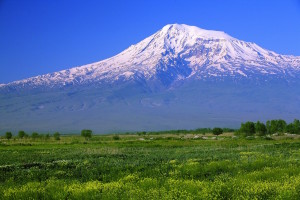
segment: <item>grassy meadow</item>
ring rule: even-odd
[[[17,138],[0,140],[0,199],[300,199],[300,138],[284,136],[239,138],[235,137],[230,133],[226,133],[219,136],[195,134],[162,134],[138,135],[134,134],[94,136],[87,140],[79,136],[61,136],[59,141],[51,137],[47,139]]]

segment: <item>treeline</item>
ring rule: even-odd
[[[53,133],[55,134],[48,134],[50,133],[44,134],[40,134],[36,132],[32,132],[31,134],[26,133],[26,132],[22,130],[18,132],[16,136],[13,136],[12,132],[6,132],[4,136],[4,138],[8,139],[9,140],[13,138],[24,139],[30,138],[33,139],[42,139],[47,140],[51,138],[52,137],[56,140],[60,140],[60,138],[61,134],[58,132]],[[92,137],[92,130],[85,129],[81,131],[81,136],[85,138],[87,140]]]
[[[58,132],[53,133],[55,134],[46,133],[48,134],[40,134],[36,132],[32,132],[31,134],[25,133],[27,132],[20,130],[22,131],[19,131],[15,137],[13,135],[12,132],[6,132],[4,136],[4,138],[8,139],[12,139],[14,137],[14,138],[25,139],[29,138],[36,139],[43,139],[47,140],[51,138],[49,137],[53,137],[56,140],[60,140],[60,138],[61,134]]]
[[[151,135],[168,134],[202,134],[215,133],[216,131],[216,129],[219,131],[222,130],[222,134],[224,132],[234,132],[237,130],[235,129],[227,128],[197,128],[199,129],[189,130],[184,129],[182,130],[176,130],[158,131],[153,131],[145,132],[147,131],[140,132],[136,132],[137,135]]]
[[[265,123],[259,121],[255,122],[247,121],[249,122],[242,123],[240,129],[235,133],[238,135],[252,136],[255,135],[262,136],[266,135],[279,134],[287,133],[292,134],[300,134],[300,122],[297,118],[291,123],[287,124],[286,121],[282,120],[283,119],[279,119],[277,120],[269,120],[264,124]]]

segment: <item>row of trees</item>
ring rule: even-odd
[[[256,123],[249,121],[241,124],[241,126],[237,133],[241,133],[247,135],[245,136],[250,136],[255,134],[261,136],[269,134],[276,134],[274,133],[281,134],[285,133],[296,134],[300,134],[300,121],[296,118],[292,123],[288,124],[283,120],[281,119],[277,119],[279,120],[270,120],[265,123],[267,124],[261,123],[263,122],[257,121]]]
[[[51,135],[49,133],[47,134],[40,134],[36,132],[34,132],[30,135],[28,134],[24,131],[19,131],[17,135],[17,138],[23,139],[24,138],[30,138],[34,139],[41,138],[48,140],[46,139],[50,139]],[[12,132],[6,132],[4,137],[7,139],[12,139],[13,135]],[[60,134],[59,132],[55,132],[52,136],[53,136],[55,140],[60,140]]]
[[[139,132],[135,132],[137,133],[131,132],[125,133],[128,134],[136,134],[140,136],[145,135],[151,135],[168,134],[204,134],[202,135],[209,133],[216,133],[216,131],[216,130],[221,131],[218,129],[222,129],[222,133],[225,132],[233,132],[237,131],[235,129],[227,128],[197,128],[199,129],[189,130],[175,130],[157,131],[153,131],[145,132],[147,131]],[[214,134],[216,135],[218,134]]]
[[[59,132],[55,132],[53,135],[47,134],[40,134],[36,132],[34,132],[30,135],[26,133],[27,132],[20,130],[22,131],[19,131],[16,137],[21,139],[26,138],[31,138],[33,139],[42,138],[47,140],[48,139],[52,136],[53,136],[55,140],[60,140],[60,134]],[[86,140],[92,137],[92,130],[89,130],[85,129],[81,131],[81,136],[83,136]],[[12,132],[6,132],[4,137],[7,139],[12,139],[13,137],[13,136]]]

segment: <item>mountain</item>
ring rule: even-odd
[[[299,117],[300,105],[300,92],[298,88],[300,84],[300,57],[283,55],[264,49],[253,43],[239,40],[223,32],[206,30],[192,26],[176,24],[171,24],[165,26],[157,32],[113,57],[94,63],[57,72],[38,76],[6,84],[0,86],[0,114],[2,119],[0,123],[0,130],[14,130],[23,129],[28,130],[47,131],[58,130],[68,132],[75,132],[84,128],[90,128],[100,133],[104,132],[146,130],[154,130],[219,126],[237,127],[244,120],[264,120],[274,118],[284,118],[288,120]]]

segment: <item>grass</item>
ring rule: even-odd
[[[76,136],[62,136],[58,142],[52,138],[48,140],[36,139],[30,139],[0,140],[0,199],[300,199],[300,140],[296,138],[278,137],[273,140],[261,138],[256,138],[249,140],[232,138],[232,134],[226,133],[216,138],[208,133],[203,140],[202,135],[184,134],[126,135],[115,135],[95,136],[89,140]]]

